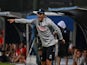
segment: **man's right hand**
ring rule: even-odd
[[[15,22],[15,19],[9,19],[7,20],[11,23]]]

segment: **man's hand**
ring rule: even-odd
[[[63,44],[65,44],[65,40],[63,39],[59,41]]]
[[[59,34],[55,31],[53,33],[54,36]]]
[[[65,40],[63,39],[62,40],[62,41],[65,45]]]
[[[15,22],[15,19],[9,19],[7,20],[11,23]]]

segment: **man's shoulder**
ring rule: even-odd
[[[45,17],[45,19],[50,20],[52,20],[48,17]]]
[[[50,18],[46,17],[45,19],[48,23],[53,22]]]

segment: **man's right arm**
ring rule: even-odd
[[[27,19],[9,19],[8,21],[11,23],[15,22],[16,23],[34,23],[32,22],[36,19],[29,19],[31,20]]]

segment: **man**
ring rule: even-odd
[[[70,32],[66,27],[66,25],[64,21],[60,21],[58,24],[58,25],[61,30],[63,37],[66,42],[65,44],[60,42],[59,41],[58,50],[58,65],[60,65],[61,59],[62,58],[64,57],[65,59],[65,65],[68,65],[68,58],[69,52],[68,54],[69,43],[70,39],[69,41],[70,36]]]
[[[42,61],[42,65],[52,65],[52,56],[53,50],[55,46],[55,41],[54,36],[51,31],[49,27],[52,27],[54,29],[54,33],[58,33],[59,39],[60,41],[61,39],[64,43],[66,41],[63,39],[62,34],[59,28],[57,28],[59,27],[55,25],[52,20],[45,16],[45,11],[43,9],[39,9],[37,13],[37,16],[38,18],[34,20],[20,19],[9,19],[10,23],[13,23],[15,21],[17,23],[24,23],[35,24],[36,28],[38,32],[38,36],[39,36],[42,43],[43,48],[42,51],[42,59],[41,57]]]

